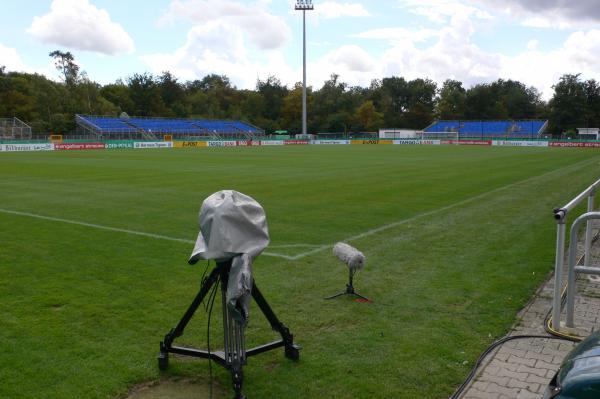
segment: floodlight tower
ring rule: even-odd
[[[302,119],[302,134],[307,136],[307,100],[306,77],[306,11],[310,11],[314,9],[312,2],[312,0],[297,0],[295,10],[301,10],[303,13],[303,95],[302,102],[303,100]]]

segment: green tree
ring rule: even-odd
[[[439,91],[439,95],[436,102],[435,109],[436,118],[443,120],[459,120],[465,118],[466,102],[466,91],[463,87],[461,82],[449,79],[443,83],[442,87]]]
[[[161,97],[160,89],[157,84],[152,74],[145,73],[143,74],[135,74],[127,80],[131,99],[134,104],[134,110],[133,114],[139,116],[161,116],[166,110],[164,103]]]
[[[57,70],[63,74],[64,81],[67,86],[71,87],[75,85],[78,80],[80,67],[76,63],[73,54],[69,52],[63,52],[59,50],[56,50],[48,54],[50,57],[54,58],[55,62],[55,66]]]
[[[187,112],[185,105],[185,95],[183,85],[178,82],[177,78],[167,71],[157,78],[157,83],[161,98],[166,107],[166,114],[163,116],[173,116],[182,117],[186,116]]]
[[[377,111],[372,100],[367,100],[357,108],[356,113],[356,129],[359,130],[371,132],[376,131],[380,128],[383,121],[383,114]]]
[[[587,106],[586,87],[585,83],[580,80],[580,75],[567,74],[562,76],[557,84],[553,86],[554,90],[554,94],[549,104],[551,115],[549,124],[551,132],[558,134],[581,127],[586,126],[586,110]]]
[[[257,91],[262,97],[264,106],[262,116],[267,119],[274,121],[281,119],[281,112],[285,98],[288,92],[287,87],[281,84],[280,80],[273,76],[269,76],[265,81],[258,80],[256,86]]]
[[[129,87],[123,81],[119,79],[115,83],[111,84],[107,84],[100,89],[100,95],[108,101],[118,107],[117,113],[124,112],[132,115],[135,114],[135,105],[131,98],[130,93]]]
[[[592,79],[585,82],[586,104],[586,127],[600,127],[600,86],[597,81]]]

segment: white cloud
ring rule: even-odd
[[[332,1],[326,1],[315,5],[315,11],[317,15],[327,19],[332,19],[346,17],[365,17],[370,16],[370,14],[361,3],[343,3]]]
[[[488,20],[493,19],[492,15],[486,11],[478,7],[468,5],[456,0],[399,0],[401,8],[407,9],[414,14],[425,17],[432,22],[437,23],[444,24],[456,16],[467,16],[482,20]]]
[[[255,88],[257,78],[265,78],[269,75],[275,75],[284,82],[291,84],[301,77],[300,73],[291,69],[284,60],[280,52],[276,51],[266,51],[262,53],[266,59],[262,64],[253,58],[253,52],[248,51],[245,40],[245,33],[242,28],[222,21],[214,21],[203,25],[193,27],[188,34],[186,43],[172,53],[147,55],[140,58],[156,73],[167,70],[184,79],[192,80],[201,78],[209,74],[227,75],[234,85],[240,88],[249,89]]]
[[[256,8],[238,1],[224,0],[172,0],[168,11],[159,20],[159,26],[165,26],[181,20],[189,21],[199,26],[209,23],[218,23],[223,26],[227,25],[240,31],[246,35],[250,41],[261,49],[272,49],[279,48],[288,41],[291,36],[291,31],[283,19],[266,11],[265,7],[269,3],[264,1],[257,3]]]
[[[586,78],[600,78],[600,59],[594,56],[600,52],[600,30],[583,30],[572,33],[562,44],[558,43],[555,49],[541,51],[538,39],[526,40],[517,45],[523,50],[513,55],[505,55],[484,49],[476,44],[475,38],[479,29],[486,26],[492,17],[474,7],[457,7],[457,2],[449,0],[432,1],[402,0],[402,4],[411,11],[425,12],[430,6],[432,19],[444,18],[445,24],[413,29],[401,27],[380,28],[352,35],[355,39],[383,41],[388,47],[379,55],[370,54],[370,46],[359,42],[337,48],[314,59],[309,48],[308,69],[308,83],[317,89],[334,73],[339,74],[341,80],[351,85],[368,86],[372,79],[396,75],[409,79],[428,78],[440,83],[449,78],[460,80],[468,87],[474,84],[494,81],[498,79],[512,79],[538,88],[547,101],[553,94],[552,87],[564,73],[580,73]],[[157,73],[167,69],[186,79],[200,78],[210,73],[225,74],[240,88],[254,89],[257,77],[263,79],[272,74],[290,87],[302,77],[301,67],[295,68],[290,66],[282,51],[254,51],[246,45],[250,38],[243,25],[233,25],[229,19],[218,18],[192,28],[184,46],[172,53],[146,56],[142,59]],[[236,8],[231,8],[233,14]]]
[[[394,27],[392,28],[380,28],[367,31],[352,35],[350,36],[352,37],[364,39],[370,39],[385,40],[394,43],[407,41],[414,42],[421,42],[440,35],[438,30],[430,29],[411,30],[400,27]]]
[[[595,27],[600,20],[600,8],[597,0],[579,0],[575,1],[559,0],[483,0],[483,3],[488,4],[497,9],[520,21],[522,25],[530,27],[563,29],[589,27]]]
[[[112,21],[107,11],[99,9],[85,0],[53,0],[50,12],[40,17],[35,17],[27,32],[44,43],[63,46],[67,48],[87,51],[110,55],[115,55],[123,53],[130,53],[134,51],[134,44],[132,39],[120,25]]]
[[[31,68],[26,67],[16,50],[16,49],[5,46],[0,43],[0,67],[5,66],[8,71],[29,71]]]

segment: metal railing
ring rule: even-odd
[[[598,180],[562,207],[554,209],[554,217],[557,221],[557,236],[556,247],[555,270],[555,278],[552,313],[552,328],[558,331],[560,327],[562,277],[564,262],[564,258],[566,227],[566,220],[568,213],[581,203],[587,197],[587,213],[579,217],[572,225],[571,235],[569,259],[576,256],[577,233],[577,229],[582,221],[587,221],[586,228],[584,248],[584,264],[590,262],[590,250],[592,238],[592,226],[591,219],[583,217],[593,212],[595,195],[597,188],[600,187],[600,180]],[[572,237],[575,233],[575,238]]]
[[[600,219],[600,212],[588,212],[578,217],[573,223],[570,234],[567,289],[566,316],[566,327],[570,328],[574,328],[574,301],[576,290],[576,273],[600,275],[600,267],[591,265],[591,259],[589,255],[591,235],[591,222],[595,219]],[[583,221],[587,224],[585,247],[585,260],[583,266],[577,266],[576,256],[577,248],[577,235]]]

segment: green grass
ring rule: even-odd
[[[311,147],[216,148],[169,150],[128,150],[0,154],[0,208],[191,240],[197,236],[197,214],[201,200],[219,189],[234,189],[255,197],[266,209],[273,248],[267,251],[295,255],[309,248],[275,248],[290,244],[329,245],[347,238],[367,255],[367,267],[355,279],[357,289],[374,300],[373,304],[356,303],[345,297],[326,302],[322,298],[344,288],[346,272],[327,249],[293,261],[267,256],[258,257],[254,268],[256,281],[282,321],[288,325],[303,348],[299,364],[287,360],[279,350],[251,358],[245,370],[245,392],[249,398],[446,398],[464,378],[485,346],[508,331],[517,313],[553,268],[555,228],[550,212],[597,179],[599,154],[586,149],[367,146]],[[155,358],[161,338],[175,325],[197,291],[204,266],[186,266],[192,245],[0,212],[0,398],[119,398],[135,384],[168,376],[208,379],[207,361],[172,358],[168,372],[159,373]],[[178,342],[204,348],[206,342],[206,314],[201,310]],[[263,343],[275,338],[255,306],[247,333],[250,343]],[[215,397],[230,397],[228,372],[213,366],[217,387]],[[210,339],[216,349],[221,343],[218,307]]]

